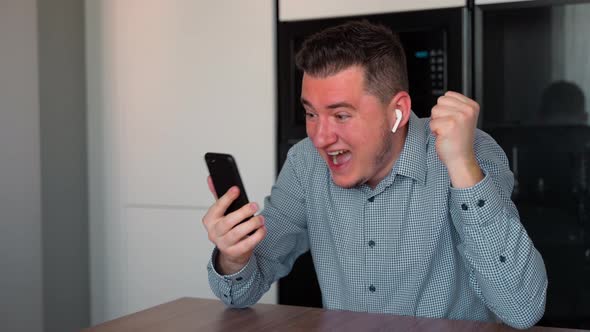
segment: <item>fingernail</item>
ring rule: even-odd
[[[234,186],[231,188],[230,189],[232,194],[236,194],[238,191],[238,187]]]
[[[252,210],[257,211],[258,209],[258,205],[254,202],[250,204]]]
[[[264,225],[265,224],[265,220],[264,216],[260,215],[261,224]]]

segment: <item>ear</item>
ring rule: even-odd
[[[390,126],[394,133],[400,129],[406,126],[409,121],[410,116],[411,112],[411,99],[409,95],[406,91],[401,91],[396,94],[392,99],[388,107],[388,111],[392,113],[390,113]],[[400,115],[400,117],[397,116]]]

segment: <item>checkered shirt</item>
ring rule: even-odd
[[[438,318],[489,321],[500,320],[514,327],[525,328],[534,325],[543,315],[546,297],[547,279],[543,261],[520,222],[518,213],[510,197],[513,186],[513,177],[504,152],[489,135],[477,129],[474,141],[476,156],[485,178],[473,187],[465,189],[452,188],[446,168],[437,156],[434,137],[429,128],[429,119],[420,119],[412,113],[403,151],[389,174],[373,190],[367,185],[346,189],[336,186],[331,179],[329,169],[308,138],[295,145],[291,150],[262,212],[266,219],[267,236],[257,247],[248,264],[240,271],[231,275],[219,275],[213,266],[217,252],[216,248],[208,265],[209,281],[214,294],[230,307],[245,307],[256,303],[275,281],[289,273],[296,258],[307,250],[311,251],[321,290],[324,308],[333,309]]]

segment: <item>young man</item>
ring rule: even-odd
[[[520,223],[518,213],[510,197],[514,180],[503,151],[488,135],[476,129],[479,106],[476,102],[456,92],[449,92],[440,97],[430,119],[418,119],[411,110],[404,52],[397,36],[386,28],[365,22],[352,22],[323,31],[307,40],[297,56],[297,65],[304,71],[301,100],[306,112],[307,138],[292,148],[261,214],[238,226],[241,221],[255,213],[258,208],[254,202],[225,217],[223,212],[238,195],[235,187],[215,202],[203,219],[211,241],[216,245],[208,270],[211,289],[227,306],[242,307],[254,304],[274,281],[288,274],[296,258],[310,248],[326,308],[443,318],[492,321],[498,318],[511,326],[525,328],[533,325],[543,316],[547,283],[543,260]],[[209,187],[214,194],[210,178]]]

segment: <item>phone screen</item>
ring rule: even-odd
[[[222,196],[233,186],[238,186],[240,190],[240,195],[228,208],[225,213],[225,215],[237,210],[249,202],[234,158],[230,154],[216,153],[212,153],[210,152],[205,154],[205,160],[215,188],[218,197]]]

